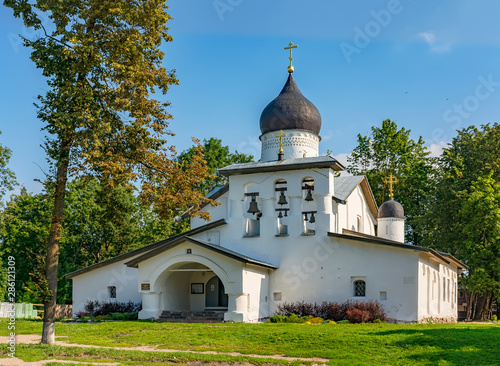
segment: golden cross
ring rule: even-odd
[[[286,135],[282,130],[275,136],[280,138],[279,144],[280,150],[279,148],[279,153],[283,153],[283,147],[282,138],[287,136]]]
[[[385,178],[384,183],[388,184],[389,186],[389,197],[391,197],[392,198],[394,196],[393,191],[393,185],[398,182],[398,180],[391,172],[390,175]]]
[[[293,74],[294,68],[292,65],[293,58],[292,57],[292,49],[298,47],[298,45],[294,45],[293,42],[290,42],[288,47],[283,48],[286,50],[289,49],[290,51],[290,56],[289,58],[290,62],[290,66],[288,68],[288,72]]]

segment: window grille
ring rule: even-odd
[[[357,297],[362,297],[366,296],[366,285],[365,281],[361,280],[356,280],[354,283],[354,296]]]
[[[108,288],[109,298],[116,298],[116,287],[114,286],[109,286]]]

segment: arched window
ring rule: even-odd
[[[276,236],[284,236],[288,235],[288,224],[289,204],[287,194],[287,184],[286,180],[280,179],[275,182],[275,206],[277,221],[277,231]]]
[[[315,225],[317,209],[317,203],[314,197],[314,179],[310,177],[302,179],[302,193],[303,197],[302,204],[302,212],[304,223],[303,235],[315,235]]]
[[[246,220],[245,236],[260,236],[260,218],[262,214],[261,209],[262,205],[259,199],[259,185],[254,183],[250,183],[245,187],[244,208],[244,213]]]
[[[366,282],[363,280],[358,280],[354,281],[354,296],[357,297],[362,297],[366,296]]]

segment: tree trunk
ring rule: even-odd
[[[55,324],[57,300],[58,261],[59,257],[59,249],[60,235],[62,226],[66,184],[69,161],[69,152],[71,144],[67,143],[61,143],[61,158],[57,167],[57,178],[54,197],[54,205],[47,247],[46,270],[46,274],[48,289],[50,293],[50,299],[44,300],[44,315],[42,337],[41,343],[53,345],[55,341]]]
[[[486,294],[481,295],[475,292],[473,292],[468,295],[467,304],[467,321],[483,321],[488,320],[491,316],[492,298],[492,294],[489,292],[484,293]]]

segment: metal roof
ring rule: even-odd
[[[448,264],[452,261],[460,268],[464,269],[469,267],[467,265],[460,261],[450,254],[434,250],[430,248],[419,246],[406,244],[399,242],[390,240],[367,234],[357,232],[346,229],[343,229],[343,234],[329,232],[326,234],[330,237],[334,237],[363,242],[378,245],[383,245],[405,249],[428,253],[433,256]]]
[[[278,267],[269,263],[253,258],[221,246],[197,239],[185,235],[166,242],[159,247],[145,254],[124,264],[130,267],[138,267],[138,264],[143,261],[157,255],[186,241],[200,246],[236,260],[241,262],[255,265],[272,269],[277,269]]]
[[[235,174],[246,174],[262,172],[275,171],[295,170],[317,168],[331,168],[336,171],[341,171],[345,168],[336,159],[330,156],[320,156],[316,157],[312,157],[288,159],[280,161],[256,162],[235,164],[218,170],[222,175],[227,176]]]
[[[183,236],[190,235],[194,235],[201,232],[212,229],[221,225],[226,224],[226,222],[223,218],[219,220],[215,221],[188,231],[184,233],[178,234],[167,239],[162,240],[151,244],[123,254],[117,256],[107,260],[84,268],[67,274],[64,276],[67,278],[72,278],[79,275],[89,272],[95,269],[103,267],[120,261],[129,258],[139,255],[146,252],[152,251],[159,247],[161,247],[164,243],[169,242]]]
[[[366,176],[346,176],[344,177],[338,177],[334,178],[334,197],[339,200],[345,201]]]
[[[290,73],[286,82],[282,90],[278,96],[266,106],[261,115],[260,120],[260,127],[262,135],[269,132],[292,129],[297,130],[304,130],[319,135],[322,123],[321,116],[318,110],[300,91],[291,73]]]

